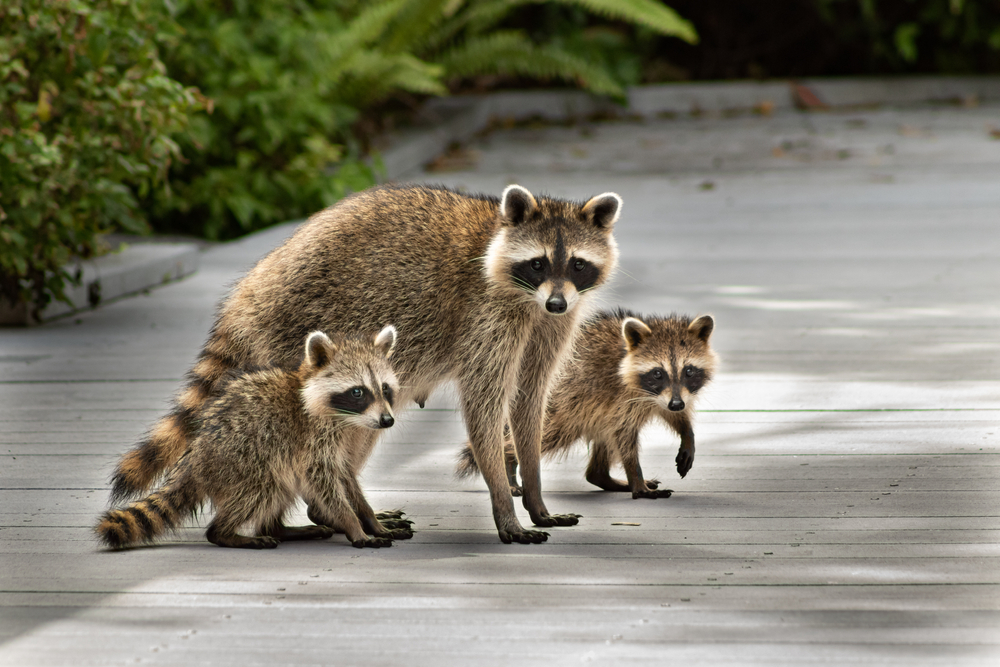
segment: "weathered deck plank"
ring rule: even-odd
[[[658,426],[644,432],[643,468],[676,491],[673,498],[649,501],[593,491],[583,478],[584,448],[544,468],[549,508],[584,514],[580,526],[554,530],[547,545],[503,546],[496,538],[482,481],[455,481],[450,471],[465,432],[449,391],[435,394],[428,410],[406,412],[373,457],[363,480],[375,507],[404,507],[420,532],[388,550],[355,550],[341,537],[259,553],[215,548],[193,524],[158,546],[111,554],[97,550],[89,529],[105,507],[110,466],[166,408],[211,324],[214,306],[233,279],[291,231],[286,227],[207,251],[196,277],[31,331],[0,330],[0,665],[511,664],[625,663],[640,660],[708,665],[996,665],[1000,659],[1000,279],[1000,146],[981,131],[997,107],[734,119],[699,119],[570,128],[514,129],[483,139],[478,169],[426,179],[495,193],[510,181],[573,198],[615,189],[627,203],[618,231],[623,272],[602,302],[650,312],[713,312],[724,365],[699,417],[696,466],[684,481],[672,469],[677,440]],[[900,124],[924,129],[900,134]]]

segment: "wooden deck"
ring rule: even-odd
[[[453,481],[451,464],[465,434],[448,390],[437,393],[426,409],[405,411],[363,476],[373,506],[405,509],[419,531],[413,540],[382,550],[355,550],[341,537],[258,553],[215,548],[195,525],[161,545],[117,553],[99,551],[89,529],[106,504],[110,466],[164,410],[205,337],[215,304],[236,277],[291,230],[284,227],[206,251],[200,272],[188,280],[33,330],[0,330],[0,665],[536,665],[647,662],[702,665],[998,665],[1000,657],[1000,148],[984,128],[1000,117],[1000,108],[984,107],[721,119],[511,130],[491,135],[477,146],[477,168],[420,178],[495,193],[510,181],[561,196],[583,197],[614,189],[627,203],[617,233],[622,253],[622,274],[602,301],[648,312],[712,312],[717,318],[716,344],[725,364],[701,405],[696,465],[684,481],[672,471],[676,442],[660,428],[645,433],[643,467],[675,491],[673,498],[649,501],[593,491],[582,478],[584,452],[547,466],[544,477],[549,509],[584,514],[578,527],[553,529],[546,545],[500,545],[482,481]]]

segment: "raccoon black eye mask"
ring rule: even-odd
[[[369,390],[364,387],[355,387],[339,394],[332,395],[329,400],[330,407],[339,412],[350,414],[361,414],[372,404],[374,398]]]

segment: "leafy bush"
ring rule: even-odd
[[[157,49],[168,39],[172,25],[153,1],[79,0],[5,0],[0,7],[0,292],[9,302],[31,301],[38,310],[53,297],[63,297],[64,266],[74,257],[88,257],[95,252],[95,235],[116,226],[135,233],[148,229],[137,198],[166,188],[166,172],[181,152],[171,136],[184,129],[188,114],[200,106],[198,93],[166,77]]]
[[[165,57],[171,76],[198,88],[215,103],[212,115],[195,118],[189,138],[182,143],[187,161],[173,167],[173,197],[160,193],[153,198],[159,228],[185,231],[215,239],[231,237],[279,221],[303,216],[338,200],[350,189],[361,189],[372,183],[375,175],[360,159],[349,132],[363,104],[397,90],[434,94],[446,92],[439,80],[441,70],[406,53],[385,53],[375,46],[404,1],[374,2],[350,18],[341,13],[343,2],[267,0],[234,3],[206,0],[175,2],[175,17],[187,34]]]
[[[186,162],[173,164],[172,177],[173,197],[157,192],[150,199],[157,227],[226,239],[278,221],[305,216],[374,181],[375,173],[364,163],[355,135],[356,124],[373,105],[397,94],[438,95],[448,93],[448,84],[479,74],[509,74],[538,79],[560,79],[602,94],[623,95],[622,81],[599,60],[532,36],[526,30],[503,26],[516,13],[541,3],[537,0],[174,0],[174,16],[187,33],[164,57],[171,75],[187,85],[196,86],[215,103],[213,114],[195,119],[189,139],[182,142]],[[543,4],[570,6],[611,19],[640,24],[660,33],[695,39],[691,27],[656,0],[549,0]]]

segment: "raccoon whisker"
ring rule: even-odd
[[[637,283],[641,282],[633,276],[631,274],[619,267],[618,270],[619,273],[623,274],[632,280]]]
[[[531,292],[537,291],[537,289],[529,283],[518,277],[512,275],[514,283],[526,291]]]
[[[645,402],[656,403],[656,395],[652,394],[649,394],[636,397],[628,400],[627,403],[636,403]]]
[[[484,261],[486,258],[485,254],[484,256],[470,258],[467,262],[468,263],[476,262],[477,261]]]

